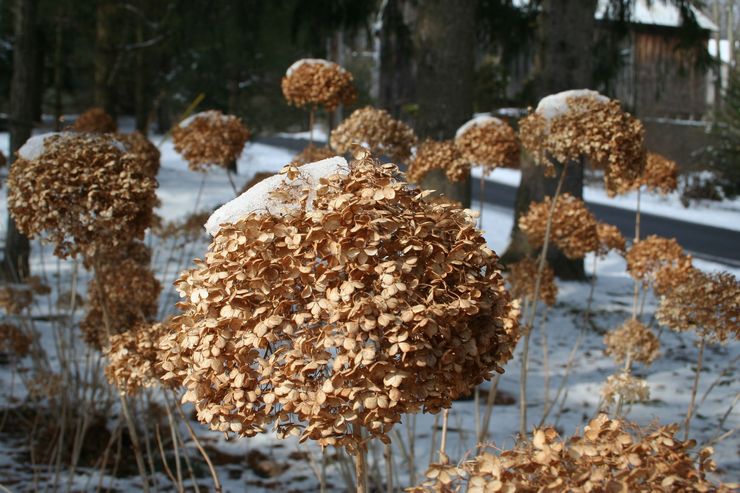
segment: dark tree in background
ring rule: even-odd
[[[418,110],[415,127],[419,137],[441,140],[454,138],[455,131],[473,115],[473,89],[475,22],[474,18],[475,4],[472,0],[423,0],[418,3],[418,15],[414,48],[417,68],[416,91]],[[443,171],[435,170],[427,174],[422,183],[423,188],[436,190],[466,206],[470,206],[470,177],[454,184],[448,181]]]
[[[388,0],[382,4],[382,9],[378,14],[381,28],[376,34],[380,39],[379,99],[378,103],[380,107],[386,110],[395,118],[400,119],[404,118],[405,107],[414,101],[415,93],[413,58],[413,38],[409,24],[412,20],[407,18],[415,15],[415,6],[408,0]]]

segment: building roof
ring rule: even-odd
[[[682,22],[680,10],[673,2],[666,0],[632,0],[631,5],[630,22],[638,24],[653,25],[669,27],[680,27]],[[713,31],[719,30],[716,25],[710,18],[697,8],[692,6],[691,9],[694,14],[699,27],[706,30]],[[595,16],[598,19],[604,19],[610,4],[610,0],[599,0]]]

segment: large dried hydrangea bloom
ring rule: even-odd
[[[519,166],[520,145],[515,132],[507,122],[494,117],[485,115],[473,118],[458,129],[455,138],[455,142],[465,158],[478,166],[482,166],[484,175],[488,175],[498,167],[505,167],[514,168]]]
[[[158,148],[144,135],[137,131],[132,132],[134,133],[124,134],[119,133],[114,136],[116,140],[123,143],[129,153],[134,155],[146,164],[146,169],[150,172],[152,176],[156,177],[160,167],[160,158],[161,154]]]
[[[369,106],[356,110],[335,129],[331,133],[330,143],[333,148],[342,154],[352,151],[352,145],[360,144],[368,148],[371,153],[378,156],[382,155],[387,156],[394,162],[406,162],[411,155],[412,148],[417,142],[417,138],[413,130],[406,124],[393,118],[387,111]]]
[[[611,190],[613,193],[620,194],[635,190],[643,186],[650,190],[658,192],[664,195],[676,190],[678,183],[678,167],[677,163],[662,156],[656,153],[647,153],[647,158],[642,173],[632,181],[626,180],[622,180],[613,184],[608,183],[609,177],[606,177],[607,181],[607,189]]]
[[[618,101],[609,99],[594,91],[586,90],[576,90],[563,92],[543,98],[534,112],[520,121],[520,138],[525,149],[533,155],[536,162],[549,166],[551,158],[562,164],[586,157],[593,167],[604,170],[608,193],[613,194],[624,183],[633,183],[643,169],[646,155],[644,147],[644,128],[640,121],[622,110]]]
[[[105,355],[108,359],[108,364],[105,369],[105,374],[109,382],[117,387],[120,392],[135,396],[141,388],[157,386],[161,383],[160,378],[163,373],[161,366],[157,364],[158,348],[157,344],[161,336],[167,332],[167,322],[161,323],[139,325],[128,331],[110,336],[110,345],[105,350]]]
[[[227,167],[239,158],[251,134],[240,118],[233,115],[226,115],[217,110],[210,110],[192,115],[173,128],[172,135],[175,150],[183,156],[188,162],[190,169],[194,171],[205,171],[208,167],[213,165]]]
[[[518,261],[507,266],[508,272],[507,278],[511,287],[510,291],[512,296],[521,300],[533,300],[534,296],[538,267],[538,262],[530,257],[525,257]],[[555,275],[553,270],[548,263],[545,263],[542,273],[540,286],[539,299],[549,306],[553,306],[556,301],[558,289],[555,279]]]
[[[435,169],[439,169],[443,170],[450,181],[455,182],[463,180],[466,176],[470,169],[471,163],[463,155],[459,149],[452,140],[436,141],[428,139],[421,143],[416,150],[415,154],[409,164],[406,175],[410,182],[419,183],[428,172]]]
[[[599,247],[599,240],[597,232],[597,221],[587,208],[583,201],[567,193],[563,193],[557,197],[557,201],[553,212],[550,239],[568,258],[575,259],[583,258],[587,253],[596,251]],[[541,202],[531,202],[528,211],[519,218],[519,227],[526,234],[530,245],[539,249],[544,243],[548,215],[550,211],[552,198],[548,196]]]
[[[676,331],[696,330],[701,337],[705,337],[712,342],[726,343],[728,339],[740,339],[740,284],[735,276],[726,272],[708,274],[694,268],[682,282],[662,296],[656,315],[658,322]]]
[[[217,212],[206,225],[215,236],[206,257],[178,280],[184,314],[173,321],[171,334],[162,339],[164,379],[181,381],[187,390],[183,401],[194,403],[199,420],[218,430],[249,436],[262,432],[271,422],[281,436],[292,434],[355,451],[361,428],[384,440],[403,414],[423,411],[436,412],[451,405],[452,400],[467,393],[510,359],[518,337],[518,309],[507,293],[496,254],[489,249],[471,217],[458,208],[428,204],[420,193],[399,180],[395,165],[381,166],[369,159],[356,160],[349,168],[341,157],[296,168],[264,181]]]
[[[129,242],[134,238],[142,238],[152,219],[152,209],[156,200],[156,182],[145,163],[134,154],[128,153],[122,144],[105,135],[62,133],[32,137],[19,151],[19,157],[12,167],[9,177],[8,205],[19,229],[25,235],[32,237],[45,233],[44,239],[55,245],[55,254],[63,258],[81,253],[92,255],[103,245],[112,247]]]
[[[0,286],[0,309],[3,309],[8,315],[15,315],[19,314],[33,303],[33,291],[25,286],[9,284],[8,285]]]
[[[484,450],[476,456],[457,466],[448,464],[434,464],[427,474],[427,479],[422,485],[406,490],[412,493],[443,492],[491,493],[574,492],[644,492],[679,493],[731,492],[733,487],[713,484],[706,476],[717,468],[711,458],[712,448],[703,448],[697,455],[693,451],[695,441],[682,441],[674,436],[679,426],[675,424],[642,431],[635,424],[600,414],[585,427],[582,435],[578,435],[562,440],[554,428],[543,428],[535,430],[532,441],[519,442],[516,448],[500,452]]]
[[[0,353],[10,353],[13,358],[23,358],[29,353],[32,342],[31,337],[24,333],[20,328],[15,325],[7,323],[0,323]]]
[[[282,79],[281,85],[284,97],[290,104],[300,108],[307,106],[315,107],[320,106],[330,112],[335,110],[340,104],[349,105],[353,103],[357,97],[352,74],[336,63],[321,59],[301,59],[292,64],[287,70],[285,75]]]
[[[106,263],[96,268],[96,276],[92,278],[88,284],[88,310],[79,325],[85,342],[98,350],[107,346],[110,336],[132,330],[136,325],[152,321],[157,314],[161,285],[149,267],[129,258],[124,258],[114,262]]]
[[[103,109],[99,107],[95,107],[87,110],[81,114],[69,128],[71,131],[87,133],[113,133],[117,131],[117,125],[115,120]]]
[[[605,353],[613,358],[616,363],[621,365],[629,359],[630,362],[636,362],[648,365],[652,364],[659,355],[659,350],[660,344],[656,335],[647,327],[639,321],[635,319],[629,319],[623,325],[616,329],[607,333],[604,338],[604,343],[606,346]]]
[[[633,244],[626,254],[627,270],[633,279],[648,284],[654,279],[657,272],[662,268],[670,265],[674,266],[685,262],[688,258],[685,254],[683,249],[674,238],[666,238],[655,235],[651,235]]]
[[[601,392],[605,402],[611,405],[620,400],[627,403],[635,403],[648,401],[650,397],[649,387],[646,380],[633,376],[629,370],[623,370],[620,372],[608,377],[603,387]]]
[[[606,256],[610,251],[615,250],[622,253],[626,250],[626,241],[624,237],[616,226],[601,222],[597,222],[596,228],[599,245],[597,252],[598,256]]]
[[[338,154],[328,147],[320,147],[316,146],[312,143],[308,144],[301,152],[297,154],[289,164],[295,166],[300,166],[336,156]],[[249,188],[248,186],[244,191]]]

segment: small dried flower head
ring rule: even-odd
[[[24,283],[28,286],[35,295],[43,296],[51,293],[51,288],[42,280],[40,276],[32,275],[34,276],[29,276],[24,279]]]
[[[21,285],[7,284],[9,285],[0,286],[0,308],[10,315],[15,315],[19,314],[25,309],[30,306],[33,301],[33,291],[26,286]]]
[[[340,104],[349,105],[355,101],[357,96],[352,74],[336,63],[321,59],[301,59],[292,64],[287,70],[285,75],[282,79],[281,85],[284,96],[288,103],[299,108],[310,106],[314,107],[321,106],[328,112],[334,111]]]
[[[61,374],[48,371],[49,370],[36,370],[31,378],[24,381],[27,391],[28,398],[33,401],[39,401],[43,400],[56,401],[61,395],[65,388],[65,380]]]
[[[512,297],[522,300],[533,300],[538,267],[538,261],[529,257],[525,257],[518,261],[507,266],[508,270],[508,274],[507,278],[511,286],[510,290]],[[558,290],[553,269],[545,262],[542,274],[539,294],[537,298],[549,306],[553,306],[556,301]]]
[[[605,353],[613,358],[616,363],[621,365],[626,361],[637,362],[646,365],[650,365],[659,355],[659,340],[651,330],[639,321],[635,319],[629,319],[621,326],[605,335],[604,340],[606,347]]]
[[[105,369],[105,374],[109,382],[117,387],[120,392],[135,396],[141,388],[151,387],[161,384],[159,378],[163,373],[161,367],[157,365],[158,345],[159,338],[167,332],[167,321],[162,323],[148,324],[141,324],[128,331],[110,336],[110,346],[103,351],[108,359],[108,364]]]
[[[627,270],[633,279],[640,281],[647,284],[653,281],[657,272],[662,268],[669,265],[677,265],[686,261],[687,257],[682,248],[674,238],[669,239],[655,235],[650,235],[644,239],[634,243],[626,253],[625,257],[627,264]]]
[[[634,376],[627,370],[624,370],[619,373],[609,376],[606,381],[602,389],[602,396],[605,402],[610,405],[615,403],[621,398],[622,402],[631,403],[645,402],[650,399],[649,386],[645,380]]]
[[[215,213],[206,226],[214,236],[206,257],[177,281],[183,315],[173,320],[171,333],[160,341],[165,380],[181,381],[187,390],[183,400],[194,403],[199,420],[218,430],[248,436],[260,433],[271,423],[281,436],[292,434],[356,451],[358,429],[385,440],[404,413],[437,412],[495,372],[510,358],[518,337],[518,306],[507,293],[496,254],[488,248],[473,220],[463,210],[426,203],[422,194],[397,179],[400,175],[395,165],[380,165],[368,157],[348,165],[341,157],[297,167],[262,182]]]
[[[676,162],[656,153],[648,153],[645,168],[641,177],[641,184],[645,185],[648,189],[657,191],[662,194],[666,194],[676,190],[677,184],[678,166]]]
[[[584,202],[568,193],[558,195],[552,217],[551,240],[568,258],[574,259],[583,258],[587,253],[596,251],[599,247],[599,240],[597,232],[597,222],[595,218],[588,210]],[[543,245],[546,231],[547,220],[552,204],[552,198],[548,196],[541,202],[532,202],[526,214],[522,215],[519,220],[519,227],[526,235],[531,246],[538,249]]]
[[[394,162],[405,162],[410,158],[412,148],[417,142],[417,137],[411,128],[404,123],[391,117],[387,111],[369,106],[356,110],[335,129],[331,133],[330,145],[340,153],[344,154],[351,151],[353,145],[360,144],[367,148],[373,155],[382,156],[387,156]]]
[[[307,145],[301,152],[294,157],[290,164],[294,166],[300,166],[336,156],[338,154],[327,147],[319,147],[312,144]],[[252,187],[246,187],[247,189]]]
[[[685,331],[694,330],[701,336],[712,342],[724,343],[732,339],[740,339],[740,284],[735,276],[726,272],[708,274],[693,268],[682,281],[662,296],[656,315],[658,322],[676,331]]]
[[[596,226],[599,245],[597,253],[600,256],[604,256],[613,250],[623,253],[626,247],[626,242],[624,237],[616,226],[601,222],[598,222]]]
[[[520,121],[520,139],[525,149],[534,156],[536,162],[551,167],[550,158],[562,163],[575,161],[582,157],[587,158],[593,167],[605,170],[607,190],[611,195],[625,183],[632,183],[640,174],[644,166],[646,155],[644,147],[644,129],[640,121],[622,110],[618,101],[609,99],[594,91],[585,90],[563,92],[543,98],[534,112]]]
[[[414,493],[441,492],[493,493],[540,492],[670,492],[693,493],[717,492],[728,493],[733,490],[731,486],[713,484],[706,476],[717,468],[711,459],[712,449],[706,447],[697,454],[692,450],[696,445],[693,440],[683,441],[675,437],[679,425],[655,426],[643,431],[635,424],[623,420],[611,419],[605,414],[600,414],[585,427],[581,436],[577,434],[565,440],[561,439],[555,429],[550,427],[535,429],[532,440],[521,441],[512,449],[500,451],[484,449],[476,456],[457,465],[446,463],[432,465],[423,484],[405,490]]]
[[[509,124],[502,120],[488,115],[474,117],[458,129],[455,138],[455,142],[465,158],[475,164],[482,167],[485,175],[489,174],[498,167],[517,168],[519,163],[520,147],[516,134]]]
[[[101,349],[107,346],[110,336],[131,330],[138,324],[150,322],[157,315],[159,295],[162,287],[147,264],[143,265],[132,258],[124,258],[114,262],[106,263],[96,268],[96,276],[91,279],[88,285],[88,310],[80,325],[84,340],[93,348]]]
[[[160,166],[160,158],[161,154],[159,150],[148,138],[138,131],[134,131],[133,133],[125,134],[120,133],[115,135],[116,140],[123,143],[129,153],[134,155],[143,162],[145,163],[145,167],[153,177],[157,176]]]
[[[85,133],[113,133],[117,131],[117,125],[114,119],[100,107],[93,107],[82,113],[69,128],[71,131]]]
[[[463,180],[469,172],[471,164],[464,156],[452,140],[436,141],[428,139],[421,143],[418,147],[414,156],[408,165],[407,177],[410,182],[419,183],[428,172],[435,169],[439,169],[443,170],[450,181],[455,182]]]
[[[698,269],[693,266],[691,255],[686,255],[674,261],[663,264],[656,270],[652,276],[652,287],[656,295],[661,296],[668,293],[678,286],[689,281]]]
[[[63,258],[81,253],[90,256],[103,246],[112,247],[130,242],[134,238],[141,239],[151,223],[152,211],[156,198],[156,181],[143,161],[133,154],[128,153],[122,144],[105,135],[62,133],[32,137],[19,151],[19,157],[12,167],[9,176],[8,206],[20,231],[31,238],[45,233],[44,240],[55,244],[55,254]]]
[[[10,353],[13,358],[19,359],[25,357],[29,352],[32,342],[31,337],[27,335],[18,327],[12,324],[6,323],[0,323],[0,352],[5,353]]]
[[[188,162],[190,169],[194,171],[204,171],[212,165],[226,167],[239,158],[251,134],[240,118],[233,115],[226,115],[217,110],[210,110],[192,115],[181,122],[172,130],[172,137],[175,150],[183,156]]]

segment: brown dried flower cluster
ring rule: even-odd
[[[634,319],[629,319],[620,327],[606,334],[604,338],[604,342],[606,346],[605,353],[613,358],[616,363],[621,365],[627,361],[641,363],[645,365],[651,365],[659,355],[659,350],[660,344],[658,339],[652,331],[638,320]]]
[[[66,385],[66,379],[59,373],[52,372],[44,369],[39,369],[34,372],[32,377],[24,381],[27,390],[28,398],[35,401],[44,400],[44,399],[52,401],[57,400],[65,389]]]
[[[128,134],[116,134],[115,139],[120,142],[123,143],[129,153],[133,154],[139,159],[144,162],[146,167],[154,178],[160,169],[160,160],[161,154],[159,150],[148,138],[138,131],[132,133]]]
[[[558,196],[552,218],[551,234],[550,239],[568,258],[575,259],[582,258],[589,252],[596,251],[599,247],[599,240],[597,232],[597,222],[595,218],[588,210],[584,202],[567,193]],[[546,231],[547,219],[550,212],[552,199],[549,195],[541,202],[532,202],[526,214],[522,215],[519,220],[519,227],[526,235],[531,246],[538,249],[543,245]]]
[[[457,466],[449,464],[435,464],[427,473],[428,480],[423,485],[405,490],[412,493],[443,492],[492,493],[579,492],[619,492],[701,493],[712,492],[730,493],[732,486],[714,485],[706,476],[717,468],[711,458],[712,448],[703,448],[697,455],[692,452],[695,441],[682,441],[674,436],[679,426],[674,424],[644,431],[632,423],[616,419],[609,419],[606,414],[600,414],[585,427],[582,436],[576,435],[562,441],[554,428],[535,429],[533,440],[519,443],[516,448],[498,453],[483,450],[479,455]]]
[[[300,166],[336,156],[338,154],[327,147],[320,147],[310,144],[292,159],[289,165],[296,166]],[[249,187],[245,187],[245,192]]]
[[[100,107],[93,107],[82,113],[69,128],[71,130],[75,132],[90,133],[113,133],[117,131],[117,125],[114,119]]]
[[[676,331],[684,331],[695,330],[701,337],[705,337],[712,342],[726,343],[728,339],[740,339],[740,284],[735,276],[726,272],[708,274],[696,269],[691,269],[681,283],[676,285],[662,296],[656,315],[658,322]]]
[[[657,191],[664,194],[674,191],[677,187],[678,166],[676,162],[668,159],[656,153],[648,153],[645,168],[640,180],[641,184],[646,186],[648,189]]]
[[[26,286],[10,285],[0,286],[0,306],[7,314],[14,315],[20,314],[25,309],[30,306],[33,301],[33,291]]]
[[[6,323],[0,323],[0,352],[5,353],[9,353],[15,358],[22,358],[28,354],[32,343],[31,337],[27,335],[18,327],[12,324]]]
[[[657,273],[665,267],[675,267],[690,261],[690,257],[686,256],[682,248],[674,238],[669,239],[655,235],[651,235],[633,244],[626,254],[627,270],[632,278],[647,284],[653,281]],[[667,285],[662,288],[667,289]]]
[[[281,83],[283,94],[288,103],[300,108],[307,106],[323,106],[326,111],[333,112],[340,104],[349,105],[356,101],[357,96],[352,74],[337,64],[326,60],[318,59],[304,59],[296,62],[289,68]]]
[[[215,165],[225,167],[237,160],[242,153],[246,143],[252,135],[239,117],[232,115],[226,115],[217,110],[210,110],[193,115],[172,129],[172,137],[175,150],[183,156],[188,162],[190,169],[194,171],[204,171],[210,166]]]
[[[387,111],[368,106],[361,109],[356,110],[335,129],[331,133],[330,144],[334,149],[343,154],[351,151],[353,145],[360,144],[368,148],[373,155],[380,156],[387,156],[394,162],[405,162],[411,157],[411,149],[417,142],[417,138],[413,130],[407,125],[401,121],[394,119]]]
[[[643,170],[646,156],[644,145],[644,128],[640,121],[622,110],[618,101],[591,94],[568,96],[568,92],[548,97],[563,99],[556,104],[567,108],[557,108],[552,116],[547,114],[549,110],[540,108],[520,121],[520,138],[524,148],[534,156],[536,162],[550,166],[549,158],[561,163],[571,162],[586,156],[593,167],[605,170],[605,181],[607,190],[611,196],[627,184],[633,183]],[[539,105],[547,104],[545,98]]]
[[[90,256],[103,246],[113,247],[130,242],[134,238],[142,238],[152,219],[152,209],[156,199],[156,181],[143,161],[125,151],[122,145],[108,136],[88,134],[66,133],[33,138],[44,149],[32,155],[33,159],[24,159],[22,149],[10,172],[8,202],[10,211],[20,231],[31,237],[46,233],[44,239],[55,245],[55,254],[63,258],[81,253]]]
[[[471,164],[464,156],[452,140],[436,141],[428,139],[421,143],[416,150],[416,154],[410,161],[406,175],[410,182],[419,183],[428,172],[435,169],[443,169],[449,181],[455,182],[463,180],[470,170]]]
[[[507,280],[509,281],[511,288],[510,290],[512,297],[522,300],[533,300],[534,296],[538,267],[538,261],[529,257],[525,257],[518,261],[507,266],[508,270]],[[556,301],[558,290],[553,269],[546,262],[542,273],[540,289],[538,298],[549,306],[553,306]]]
[[[253,212],[232,224],[221,224],[206,256],[178,280],[184,314],[172,321],[172,333],[162,339],[164,379],[181,382],[187,388],[183,401],[195,403],[199,420],[218,430],[252,437],[272,423],[281,436],[295,435],[355,451],[361,428],[384,440],[404,413],[440,410],[503,367],[518,340],[518,304],[509,299],[496,254],[488,248],[473,220],[462,209],[425,203],[424,195],[396,180],[398,168],[364,159],[353,162],[348,175],[338,174],[323,179],[317,190],[303,189],[297,201],[305,207],[281,216]]]
[[[88,283],[88,310],[80,325],[85,342],[98,350],[106,347],[110,336],[131,330],[137,325],[151,321],[157,315],[159,295],[162,287],[149,267],[131,258],[122,258],[117,261],[103,264],[96,269],[96,275]]]
[[[606,256],[610,251],[615,250],[623,253],[626,248],[626,242],[624,237],[616,226],[601,222],[597,222],[596,229],[599,245],[597,252],[599,256]]]
[[[161,367],[157,362],[158,348],[158,341],[168,330],[167,321],[163,323],[147,324],[138,325],[131,330],[110,336],[110,346],[106,348],[104,352],[109,362],[105,369],[105,374],[109,382],[117,387],[120,392],[130,395],[135,395],[142,388],[155,386],[161,384],[160,378],[163,374]]]
[[[455,138],[455,142],[465,158],[478,166],[482,166],[484,175],[488,175],[498,167],[505,167],[514,168],[518,167],[520,154],[520,145],[515,132],[508,123],[492,117],[479,121],[473,120],[461,128]]]
[[[649,400],[650,396],[648,383],[643,379],[633,376],[629,370],[623,370],[620,372],[608,377],[602,389],[602,395],[606,404],[613,404],[620,400],[627,403],[643,402]]]

